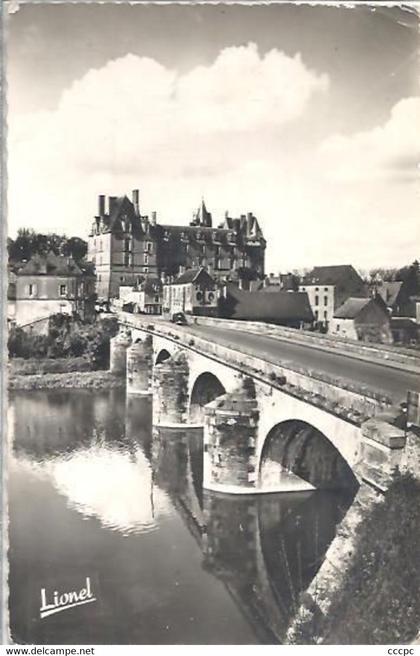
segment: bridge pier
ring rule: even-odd
[[[192,424],[188,425],[188,390],[189,368],[187,357],[184,352],[180,351],[162,362],[154,366],[153,375],[153,424],[156,426],[161,426],[169,428],[186,428]]]
[[[117,335],[110,340],[110,370],[112,374],[119,376],[126,376],[127,354],[127,350],[131,343],[131,335],[126,331],[120,331]]]
[[[205,407],[203,487],[208,489],[228,493],[252,493],[257,491],[257,479],[255,449],[257,438],[259,413],[255,393],[254,385],[250,378],[245,378],[240,387],[233,392],[219,397]]]
[[[152,337],[148,334],[143,341],[138,340],[127,348],[126,355],[127,381],[127,394],[133,394],[147,395],[152,393],[151,384],[153,360],[153,352]]]

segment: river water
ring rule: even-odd
[[[9,473],[9,545],[10,627],[15,643],[61,644],[247,644],[281,643],[299,600],[318,569],[350,500],[334,491],[235,497],[206,492],[202,488],[202,430],[152,429],[150,400],[138,397],[127,400],[124,390],[98,391],[61,391],[11,392],[9,403],[8,428],[10,440]],[[42,588],[50,604],[54,594],[81,590],[88,576],[95,601],[40,618]]]

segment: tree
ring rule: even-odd
[[[397,274],[396,279],[404,282],[407,295],[409,296],[416,295],[420,293],[420,263],[416,260],[409,266],[403,267],[402,269],[398,270]]]
[[[35,254],[45,255],[51,251],[57,255],[61,253],[67,256],[72,256],[77,262],[86,256],[87,250],[87,242],[78,237],[72,237],[68,238],[64,235],[60,235],[56,233],[36,233],[33,229],[23,228],[19,228],[15,241],[9,237],[7,246],[8,248],[9,260],[15,263],[27,261]]]

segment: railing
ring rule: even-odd
[[[188,332],[188,327],[178,330],[160,320],[154,321],[121,312],[118,316],[121,323],[130,328],[144,331],[171,341],[181,347],[213,359],[221,364],[238,370],[269,385],[310,403],[354,423],[359,423],[390,406],[392,402],[387,395],[365,385],[343,380],[317,371],[312,371],[288,362],[276,364],[263,358],[248,350],[224,346]]]

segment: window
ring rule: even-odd
[[[98,274],[98,281],[101,282],[101,274]]]
[[[149,268],[147,267],[148,266],[144,267],[144,273],[148,273],[149,272]]]
[[[318,320],[319,314],[317,309],[316,311],[315,309],[315,318],[317,322]]]
[[[120,282],[124,282],[125,278],[126,277],[122,276],[120,278]]]
[[[147,253],[151,253],[152,251],[152,246],[153,246],[151,242],[147,242],[146,245],[146,249]]]
[[[99,243],[99,250],[102,250],[102,240],[100,240]]]
[[[327,306],[328,304],[328,296],[324,296],[324,305]]]
[[[305,292],[306,290],[306,288],[304,287],[302,287],[302,291]]]
[[[324,318],[326,321],[327,317],[327,311],[324,311]]]
[[[36,285],[34,284],[29,284],[28,287],[28,295],[31,296],[31,297],[36,295]]]
[[[130,238],[126,238],[124,241],[124,249],[125,251],[129,251],[130,249]]]
[[[315,295],[315,299],[314,302],[315,306],[318,306],[319,304],[319,295]]]
[[[155,303],[158,303],[159,301],[159,295],[155,295],[154,299]]]
[[[329,291],[327,286],[326,288],[325,286],[324,291],[327,292]]]
[[[145,254],[144,259],[144,264],[148,264],[149,263],[149,259],[148,254]]]
[[[339,332],[340,330],[340,324],[336,324],[336,332]]]
[[[67,292],[67,288],[66,284],[60,284],[59,289],[60,296],[65,296]]]
[[[319,287],[316,287],[315,290],[317,293],[319,291]]]
[[[124,253],[124,266],[129,266],[130,264],[130,254],[128,253]]]

